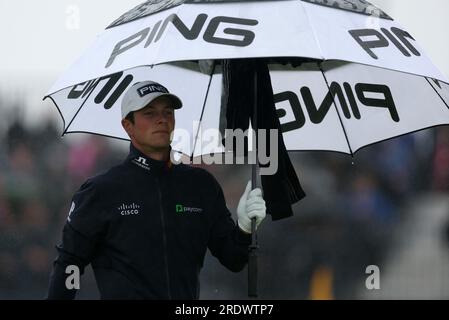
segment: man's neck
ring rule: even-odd
[[[168,161],[168,160],[170,156],[170,145],[165,148],[161,149],[156,149],[142,146],[138,145],[140,144],[132,143],[135,148],[141,152],[146,156],[154,160],[163,161]]]

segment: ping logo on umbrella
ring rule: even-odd
[[[320,103],[315,95],[312,87],[305,86],[301,88],[300,93],[305,105],[305,110],[313,124],[319,124],[325,119],[336,99],[340,104],[343,114],[346,119],[351,119],[362,120],[362,114],[359,103],[366,107],[371,107],[384,108],[390,115],[392,120],[397,123],[400,122],[400,116],[396,107],[396,103],[390,88],[386,85],[365,83],[358,83],[353,86],[346,82],[342,83],[332,82],[329,90],[324,98]],[[100,104],[109,96],[105,103],[104,108],[109,110],[133,81],[133,76],[119,73],[92,80],[90,82],[74,86],[69,94],[68,99],[74,99],[83,98],[92,92],[102,81],[107,80],[103,87],[99,91],[98,95],[94,99],[95,104]],[[284,91],[274,95],[274,99],[276,103],[280,103],[284,101],[288,102],[292,108],[295,120],[281,125],[283,133],[302,128],[306,121],[305,113],[296,92]],[[153,88],[142,87],[140,94],[149,94],[158,88]],[[141,160],[135,159],[134,163],[143,167],[149,171],[149,166]],[[280,119],[284,118],[287,112],[283,109],[278,107],[278,115]],[[378,96],[375,98],[370,98],[373,94]],[[168,90],[164,87],[157,89]],[[436,84],[434,88],[439,88]]]
[[[73,86],[66,99],[80,99],[89,98],[99,85],[102,84],[99,88],[99,91],[96,95],[93,100],[96,104],[100,104],[104,102],[104,107],[106,110],[111,109],[133,81],[134,77],[131,73],[124,76],[124,72],[120,72],[105,76],[82,83]],[[103,81],[107,81],[103,86]]]
[[[407,39],[415,40],[407,31],[394,27],[390,28],[392,29],[381,28],[380,31],[375,29],[361,29],[349,30],[348,32],[361,47],[374,59],[378,60],[379,58],[373,51],[373,49],[380,48],[388,48],[390,45],[390,41],[405,57],[417,56],[421,56],[421,54],[413,44]]]
[[[336,82],[331,82],[329,90],[319,106],[317,104],[310,87],[305,86],[300,89],[301,97],[304,102],[306,110],[312,124],[318,124],[322,123],[337,100],[346,119],[351,119],[362,120],[362,113],[359,106],[359,103],[366,107],[377,108],[383,108],[390,116],[395,123],[400,123],[400,118],[393,95],[390,89],[387,85],[363,83],[355,83],[354,90],[349,83],[345,82],[342,85]],[[294,116],[294,121],[286,123],[281,123],[281,128],[283,133],[293,131],[302,128],[306,122],[306,117],[298,96],[295,92],[290,91],[286,91],[274,95],[274,99],[276,104],[287,101],[292,109]],[[284,118],[287,114],[286,110],[282,108],[277,108],[277,114],[280,119]],[[370,97],[376,94],[376,97]]]
[[[159,41],[164,34],[170,22],[185,40],[197,40],[204,28],[203,41],[213,44],[217,44],[238,47],[246,47],[252,44],[255,38],[255,33],[250,30],[236,27],[238,26],[255,26],[259,24],[258,20],[224,16],[218,16],[214,17],[206,24],[209,15],[201,13],[197,16],[191,28],[187,27],[180,17],[176,14],[172,14],[163,20],[158,21],[155,25],[147,27],[133,34],[118,42],[114,47],[105,68],[109,68],[118,56],[145,42],[143,46],[144,49],[148,48],[151,44]],[[223,24],[231,24],[236,26],[232,28],[226,28],[224,32],[231,37],[220,37],[216,35],[221,29]],[[235,36],[241,37],[235,40]]]

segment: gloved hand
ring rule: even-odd
[[[237,208],[238,224],[243,231],[247,233],[251,233],[251,219],[255,217],[256,219],[256,230],[262,221],[266,216],[266,209],[265,202],[262,196],[262,191],[259,187],[251,191],[251,181],[249,181],[243,194],[240,200]]]

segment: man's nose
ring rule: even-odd
[[[160,123],[166,123],[168,122],[169,116],[162,112],[157,115],[157,122]]]

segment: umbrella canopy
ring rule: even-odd
[[[422,75],[441,80],[448,80],[435,68],[411,35],[404,29],[380,10],[364,1],[354,0],[349,1],[305,0],[248,1],[203,0],[193,1],[148,1],[127,13],[112,24],[101,34],[87,50],[61,77],[49,91],[50,94],[67,87],[89,80],[139,66],[154,65],[167,62],[208,59],[224,59],[258,57],[306,57],[324,60],[338,60],[354,62]],[[366,15],[361,12],[375,15]]]
[[[133,83],[147,79],[158,81],[180,96],[186,107],[177,112],[177,129],[190,134],[191,140],[175,138],[174,150],[195,156],[221,150],[220,143],[203,146],[199,129],[217,128],[220,120],[217,109],[221,104],[222,78],[221,68],[203,68],[204,64],[184,62],[240,58],[273,57],[298,57],[312,59],[316,62],[296,66],[270,64],[270,72],[285,143],[288,150],[327,150],[352,154],[364,146],[421,129],[449,123],[449,81],[431,62],[411,35],[384,12],[365,1],[284,0],[280,1],[180,1],[146,1],[121,17],[98,36],[93,44],[61,77],[49,91],[48,95],[58,107],[64,122],[64,133],[85,132],[100,134],[124,139],[128,138],[120,124],[120,106],[122,95]]]

